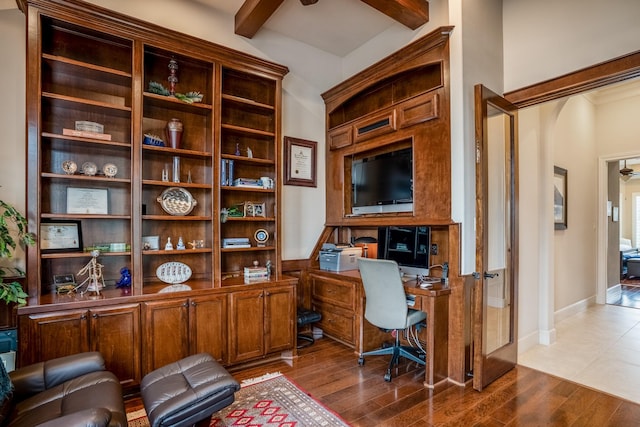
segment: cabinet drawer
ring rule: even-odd
[[[342,128],[334,129],[328,133],[329,144],[330,150],[334,150],[345,147],[351,145],[353,141],[352,130],[351,126],[347,126]]]
[[[355,310],[355,284],[348,282],[344,282],[334,279],[312,275],[311,276],[311,281],[312,297],[317,300],[324,302],[331,303],[343,308],[351,310]]]
[[[428,93],[402,104],[399,108],[399,116],[400,128],[404,128],[435,119],[439,117],[439,99],[437,93]]]
[[[321,313],[322,318],[318,325],[323,331],[323,332],[348,344],[355,345],[355,328],[354,313],[334,307],[329,304],[325,304],[314,301],[313,305],[313,309]]]

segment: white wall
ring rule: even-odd
[[[574,96],[566,103],[559,116],[553,136],[554,164],[568,170],[568,188],[567,192],[568,208],[567,230],[556,230],[554,234],[555,270],[555,311],[596,296],[596,273],[597,175],[597,156],[595,126],[595,106],[583,96]]]
[[[640,26],[638,22],[640,15],[640,0],[536,0],[504,0],[504,31],[505,75],[504,88],[506,92],[517,89],[593,65],[640,49]]]
[[[0,58],[3,58],[0,77],[0,93],[2,93],[2,102],[0,102],[0,128],[2,132],[0,139],[0,199],[13,205],[24,214],[26,205],[25,194],[25,122],[24,118],[25,104],[25,44],[24,15],[17,9],[0,11]],[[20,248],[15,254],[12,261],[2,260],[3,266],[16,265],[25,268],[25,254]]]

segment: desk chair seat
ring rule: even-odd
[[[391,381],[392,368],[398,364],[400,356],[425,366],[425,355],[423,351],[409,346],[400,345],[400,336],[402,331],[424,322],[426,318],[426,313],[408,308],[406,300],[406,296],[400,275],[399,268],[396,262],[388,260],[359,258],[358,262],[366,298],[365,309],[365,319],[378,328],[395,332],[395,345],[368,352],[362,353],[359,358],[359,366],[364,365],[364,356],[377,355],[392,355],[387,371],[384,377],[385,381]]]

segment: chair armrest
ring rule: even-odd
[[[111,411],[105,408],[90,408],[66,415],[38,425],[41,427],[66,427],[70,426],[83,427],[104,427],[108,426],[111,419]]]
[[[78,354],[67,356],[33,364],[16,370],[9,374],[14,387],[14,396],[19,401],[34,394],[38,393],[72,379],[86,374],[92,372],[105,370],[104,360],[99,352],[87,352]]]

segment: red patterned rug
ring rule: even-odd
[[[315,426],[340,427],[349,426],[340,417],[315,400],[284,376],[280,374],[268,374],[263,377],[243,382],[242,387],[235,395],[235,402],[212,417],[210,427],[229,427],[233,426],[256,427],[266,426],[283,427],[310,427]],[[127,414],[130,427],[148,427],[149,424],[143,409]]]

